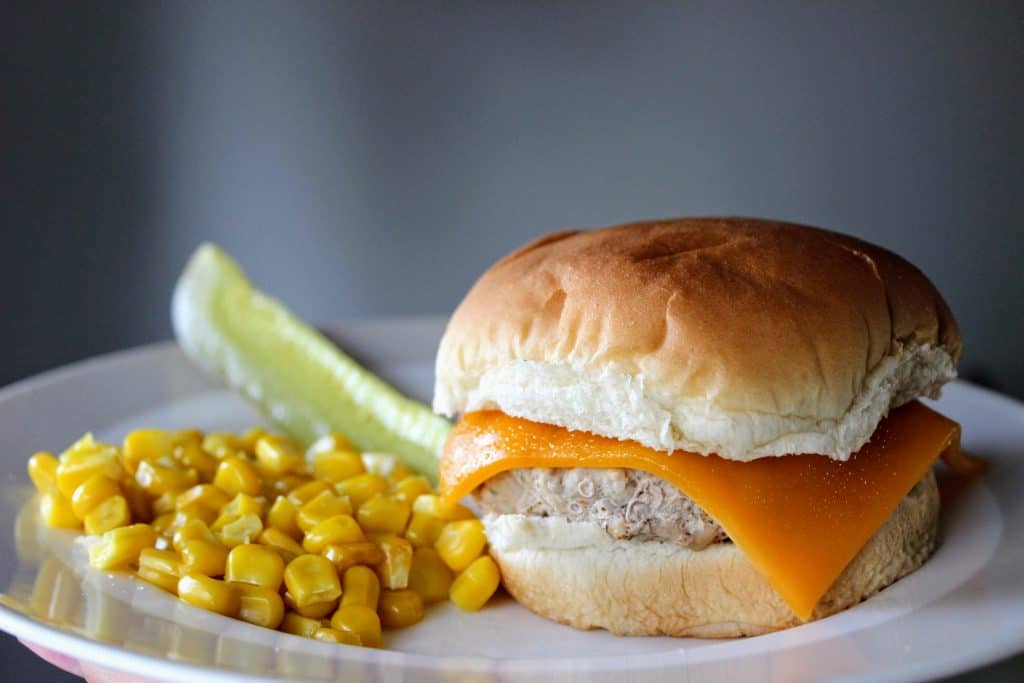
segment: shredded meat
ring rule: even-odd
[[[714,543],[729,540],[724,530],[698,506],[677,488],[655,476],[638,470],[573,468],[569,469],[528,468],[508,471],[494,477],[481,486],[475,494],[476,502],[482,511],[499,514],[522,514],[540,516],[559,516],[574,521],[596,521],[614,539],[662,540],[697,550]]]

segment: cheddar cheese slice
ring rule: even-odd
[[[455,427],[446,444],[440,471],[441,491],[448,500],[458,500],[499,472],[519,468],[546,467],[630,468],[646,471],[675,485],[716,520],[800,618],[809,619],[814,607],[847,565],[944,451],[959,448],[959,425],[916,401],[896,409],[879,425],[870,442],[844,463],[818,455],[793,455],[742,462],[681,451],[668,454],[641,445],[512,417],[496,411],[468,412]]]

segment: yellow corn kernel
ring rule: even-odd
[[[341,594],[341,587],[337,572],[329,561],[318,555],[305,554],[298,557],[287,565],[284,574],[284,581],[289,593],[293,596],[297,606],[302,607],[320,602],[327,602],[339,598]]]
[[[309,530],[303,540],[302,546],[308,553],[320,553],[326,546],[360,542],[366,540],[363,532],[356,520],[349,515],[341,514],[326,519]]]
[[[106,532],[89,548],[90,565],[98,569],[107,570],[124,568],[137,563],[142,550],[155,547],[157,539],[157,534],[151,526],[144,524],[136,524],[129,526],[116,528]]]
[[[284,564],[280,556],[270,549],[264,546],[253,544],[243,544],[232,548],[227,557],[225,580],[233,582],[250,584],[270,588],[276,591],[280,587],[283,576]]]
[[[241,544],[253,543],[262,531],[263,527],[260,517],[254,514],[244,514],[226,524],[221,528],[217,536],[221,543],[230,549]]]
[[[232,585],[239,594],[239,608],[237,614],[238,618],[250,623],[267,628],[276,629],[281,623],[284,616],[284,603],[277,590],[269,587],[247,583],[233,583]]]
[[[128,471],[134,473],[139,463],[144,460],[155,460],[172,455],[175,444],[174,436],[165,430],[155,429],[140,429],[131,432],[125,436],[122,447],[122,459]]]
[[[319,619],[304,617],[296,613],[290,612],[286,612],[280,625],[280,630],[290,634],[311,638],[317,629],[322,627]]]
[[[406,466],[399,463],[393,467],[391,471],[386,476],[391,486],[394,486],[398,483],[414,475],[414,472]]]
[[[352,515],[353,509],[347,497],[335,495],[329,491],[323,491],[311,500],[299,507],[296,517],[296,522],[300,529],[307,533],[318,524],[332,517],[339,515]]]
[[[137,522],[148,523],[152,521],[154,516],[152,508],[152,500],[150,497],[134,479],[126,479],[121,482],[124,497],[125,497],[128,503],[132,518]]]
[[[52,490],[43,494],[40,500],[40,513],[43,521],[48,527],[71,529],[79,528],[81,523],[73,511],[71,502],[64,497],[59,490]]]
[[[287,590],[284,594],[284,603],[288,609],[302,616],[317,619],[321,619],[334,612],[337,607],[338,603],[337,599],[309,604],[301,607],[297,605],[294,598]]]
[[[429,482],[425,477],[417,475],[407,476],[393,485],[393,494],[396,499],[404,501],[411,505],[420,495],[427,494],[432,490]]]
[[[204,450],[198,441],[188,441],[174,447],[173,458],[183,467],[196,469],[202,481],[210,481],[214,477],[219,464],[219,460]]]
[[[292,537],[281,530],[273,527],[265,528],[258,538],[260,543],[292,555],[288,560],[294,559],[294,557],[306,553],[301,545],[297,542]]]
[[[121,493],[118,483],[102,474],[95,474],[78,486],[71,497],[72,510],[77,517],[84,520],[85,516],[104,500]]]
[[[204,505],[197,503],[191,503],[177,509],[173,525],[174,529],[179,527],[188,521],[195,519],[200,520],[207,524],[212,524],[215,520],[216,512]]]
[[[415,591],[408,589],[401,590],[386,590],[381,595],[377,611],[383,626],[389,628],[400,628],[412,625],[422,620],[424,613],[424,606],[421,598]]]
[[[498,588],[500,581],[499,569],[493,559],[486,555],[477,559],[458,575],[452,584],[449,595],[451,601],[464,611],[476,611],[483,607]]]
[[[195,504],[202,505],[213,511],[217,512],[231,501],[230,497],[220,489],[210,484],[198,484],[178,494],[175,500],[175,506],[178,510],[188,505]]]
[[[442,559],[449,568],[456,572],[462,571],[481,555],[486,544],[486,538],[482,523],[476,519],[450,522],[444,527],[434,547]]]
[[[158,516],[174,512],[176,511],[176,503],[179,491],[168,491],[158,496],[152,500],[151,506],[154,514]]]
[[[222,511],[239,516],[249,514],[254,514],[262,517],[263,512],[264,500],[262,497],[254,497],[244,493],[239,493],[223,507]]]
[[[311,638],[321,641],[339,644],[356,645],[363,645],[359,636],[353,633],[338,630],[328,627],[320,627],[312,634]]]
[[[416,547],[433,547],[440,535],[446,523],[445,521],[433,516],[420,512],[414,512],[406,529],[404,536]]]
[[[331,627],[337,630],[350,633],[358,636],[363,646],[372,647],[381,647],[381,623],[376,611],[362,605],[348,605],[339,607],[331,619]]]
[[[294,441],[286,437],[275,435],[267,435],[256,441],[255,448],[255,453],[257,460],[264,472],[274,476],[279,476],[301,470],[305,464],[305,460],[299,445]]]
[[[340,574],[351,567],[358,565],[376,565],[385,561],[385,554],[377,544],[370,542],[358,542],[345,544],[332,544],[325,547],[321,552],[335,567]]]
[[[168,592],[177,594],[177,584],[181,574],[181,564],[178,556],[175,552],[167,550],[159,550],[152,548],[145,548],[139,555],[137,575],[144,580],[159,587]]]
[[[116,450],[112,449],[104,450],[78,450],[66,451],[61,457],[55,475],[57,488],[66,498],[70,498],[77,487],[87,479],[96,474],[102,474],[115,481],[120,480],[124,473],[124,469],[118,459]]]
[[[317,480],[313,480],[297,487],[287,494],[288,499],[298,508],[300,508],[307,503],[325,491],[332,491],[331,486],[328,482]]]
[[[177,521],[177,517],[176,513],[167,513],[156,517],[151,523],[151,524],[156,532],[161,535],[173,535],[175,528],[175,522]]]
[[[269,434],[263,427],[256,426],[247,430],[240,438],[240,443],[243,450],[249,453],[255,453],[256,444],[258,440]]]
[[[281,477],[270,477],[265,479],[264,484],[264,495],[269,498],[273,498],[279,495],[287,495],[294,490],[303,485],[311,481],[309,476],[302,474],[288,474]]]
[[[85,532],[90,535],[100,535],[116,528],[128,526],[131,522],[131,515],[127,501],[122,495],[115,495],[106,499],[87,513],[83,519]]]
[[[219,542],[209,528],[207,524],[200,520],[196,519],[187,521],[175,530],[172,539],[172,545],[177,552],[182,553],[185,542],[189,540],[198,539],[206,541],[210,543],[219,544]]]
[[[419,594],[425,604],[431,604],[447,599],[453,579],[453,574],[434,549],[427,547],[415,548],[413,556],[408,586]]]
[[[394,497],[378,495],[368,500],[358,508],[357,519],[364,530],[370,533],[402,534],[410,517],[410,504]]]
[[[49,452],[42,451],[34,454],[29,460],[27,466],[28,473],[37,491],[45,494],[56,487],[56,477],[57,469],[59,464],[57,459]]]
[[[245,451],[245,442],[234,434],[227,432],[215,432],[205,436],[202,442],[202,448],[208,453],[220,459],[229,456],[235,455],[240,451]]]
[[[413,551],[412,545],[405,539],[394,536],[382,536],[377,539],[377,543],[383,552],[385,557],[384,561],[374,567],[383,587],[391,590],[407,588],[412,561]]]
[[[238,614],[240,606],[240,594],[236,587],[225,582],[200,574],[190,573],[181,577],[178,583],[178,594],[180,598],[195,606],[227,616],[233,617]]]
[[[201,445],[204,438],[204,432],[197,428],[184,428],[172,432],[172,440],[177,445],[182,445],[188,443],[196,443]]]
[[[433,494],[422,494],[417,497],[413,504],[413,512],[425,514],[446,521],[473,519],[474,515],[470,509],[458,503],[451,504],[445,503],[439,495]]]
[[[337,432],[333,432],[320,437],[310,445],[307,451],[307,459],[312,460],[314,456],[320,453],[334,451],[353,451],[354,449],[350,441],[343,435]]]
[[[298,509],[290,499],[285,496],[277,496],[267,515],[267,526],[271,528],[277,529],[296,540],[301,539],[302,535],[302,531],[297,522],[297,517]]]
[[[198,472],[192,468],[186,469],[177,467],[176,463],[172,466],[164,466],[154,461],[140,461],[136,470],[135,480],[146,492],[157,496],[172,491],[181,491],[191,487],[198,483]]]
[[[200,538],[192,538],[182,542],[180,552],[183,569],[186,573],[199,574],[214,577],[224,575],[228,553],[228,549],[216,542]]]
[[[314,455],[312,460],[313,472],[316,479],[336,483],[360,474],[364,473],[365,469],[361,458],[357,453],[349,451],[323,451]]]
[[[348,568],[343,575],[342,605],[362,605],[374,610],[377,609],[380,592],[380,581],[372,569],[361,565]]]
[[[348,497],[352,505],[356,509],[375,495],[385,492],[389,486],[386,479],[378,474],[364,473],[339,482],[335,486],[336,492],[340,495]]]
[[[260,495],[262,488],[262,482],[256,470],[245,460],[236,456],[225,456],[220,462],[213,480],[213,484],[228,494],[234,496],[242,492],[252,496]]]

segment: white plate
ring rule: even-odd
[[[239,429],[260,421],[251,408],[195,372],[173,344],[161,344],[92,359],[0,390],[0,427],[7,455],[0,463],[0,591],[0,628],[51,649],[113,669],[140,672],[159,680],[250,681],[260,678],[445,681],[526,680],[691,680],[798,681],[824,678],[911,680],[953,673],[990,662],[1024,647],[1024,405],[965,383],[950,385],[938,409],[963,423],[966,447],[993,462],[985,481],[961,490],[943,510],[943,542],[935,557],[919,571],[862,604],[834,617],[779,633],[749,639],[718,641],[658,638],[617,638],[603,632],[580,632],[536,617],[507,598],[475,615],[464,615],[448,605],[430,610],[423,624],[388,635],[387,650],[378,651],[326,644],[257,628],[192,608],[148,585],[87,569],[73,535],[39,528],[24,467],[26,457],[36,449],[59,450],[89,429],[115,442],[130,428],[145,426]],[[356,356],[413,395],[426,399],[431,389],[433,353],[443,326],[439,319],[406,319],[349,325],[335,336]]]

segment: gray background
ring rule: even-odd
[[[1024,118],[1024,14],[1019,3],[639,3],[633,7],[610,3],[183,3],[6,3],[0,11],[0,307],[7,323],[0,339],[0,385],[84,356],[170,336],[168,301],[176,274],[197,242],[214,239],[236,256],[259,283],[313,322],[379,315],[449,312],[475,277],[503,252],[542,232],[650,217],[696,214],[747,214],[806,222],[852,233],[891,248],[918,264],[947,296],[965,332],[964,376],[1024,397],[1024,366],[1017,358],[1024,279],[1020,271]],[[40,680],[64,680],[7,644],[5,672],[31,672]],[[1012,680],[1024,673],[1024,659],[991,669],[987,680]]]

